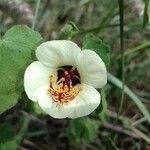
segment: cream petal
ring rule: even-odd
[[[98,106],[100,103],[100,95],[98,91],[96,90],[91,86],[84,84],[83,86],[83,90],[79,92],[79,93],[75,99],[68,103],[62,104],[54,102],[50,94],[47,90],[48,90],[48,87],[45,86],[40,88],[38,96],[38,101],[39,105],[42,109],[45,112],[54,118],[62,119],[63,118],[75,118],[85,116],[89,114],[95,110]]]
[[[92,86],[95,88],[100,88],[104,86],[107,82],[107,73],[105,65],[101,58],[93,51],[91,50],[83,50],[78,56],[76,60],[77,68],[81,78],[81,82]]]
[[[71,113],[70,113],[68,117],[71,118],[76,118],[88,115],[94,111],[98,106],[100,103],[100,93],[95,89],[91,86],[89,85],[83,84],[83,90],[81,90],[74,100],[72,100],[69,104],[67,109],[69,109]]]
[[[38,96],[38,101],[39,105],[42,109],[44,112],[48,114],[54,118],[60,119],[65,118],[69,115],[70,112],[69,111],[67,108],[68,106],[68,104],[63,104],[63,105],[59,103],[56,103],[52,98],[50,93],[48,93],[48,87],[46,86],[44,86],[40,88]]]
[[[47,85],[48,87],[49,81],[49,76],[51,72],[54,72],[54,69],[49,68],[43,65],[38,61],[36,61],[34,62],[28,66],[25,72],[24,79],[24,85],[25,91],[28,97],[33,101],[37,101],[37,96],[38,90],[41,86],[45,86]]]
[[[54,41],[50,41],[42,43],[37,49],[36,51],[36,55],[40,62],[47,66],[53,67],[57,67],[66,65],[70,65],[75,66],[75,59],[77,56],[81,51],[81,50],[74,42],[65,40],[52,40]]]

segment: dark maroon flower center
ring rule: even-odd
[[[57,78],[58,82],[61,78],[64,78],[64,80],[63,84],[68,85],[72,84],[70,85],[75,86],[76,84],[80,84],[80,76],[77,70],[77,68],[75,68],[72,66],[68,66],[70,65],[66,66],[63,66],[59,68],[58,69],[57,73],[58,79]]]
[[[82,88],[82,84],[80,84],[80,76],[76,68],[75,68],[71,66],[62,66],[57,69],[57,73],[56,75],[52,74],[50,76],[50,85],[48,89],[48,91],[51,95],[54,101],[62,104],[67,103],[73,100]],[[57,74],[57,78],[56,76]]]

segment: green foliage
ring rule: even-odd
[[[143,19],[143,28],[148,24],[150,17],[150,4],[149,0],[145,0],[145,5]]]
[[[110,48],[97,37],[91,34],[87,34],[84,39],[83,42],[83,49],[90,49],[94,51],[99,55],[106,65],[109,65],[110,59]]]
[[[28,100],[26,101],[27,107],[26,106],[27,110],[37,114],[45,114],[43,110],[41,108],[37,102],[34,102],[30,100]]]
[[[12,129],[12,127],[10,123],[4,123],[0,125],[0,150],[16,150],[17,148],[17,141],[14,133]]]
[[[65,25],[61,30],[60,34],[59,39],[70,39],[77,34],[79,30],[78,29],[77,27],[73,22],[69,21],[69,22],[65,24]]]
[[[92,120],[88,118],[84,117],[76,119],[70,121],[69,128],[69,137],[71,144],[76,145],[76,144],[87,143],[91,142],[96,138],[97,128],[98,127],[96,123],[97,122],[95,122]]]
[[[113,140],[109,137],[107,137],[106,140],[106,146],[108,150],[119,150],[116,146]]]
[[[17,25],[8,30],[4,36],[0,44],[0,78],[1,82],[0,87],[0,114],[14,106],[17,102],[18,99],[23,91],[23,75],[26,68],[34,59],[34,52],[37,46],[42,40],[40,34],[23,25]]]

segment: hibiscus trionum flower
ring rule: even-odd
[[[65,40],[54,40],[52,41],[44,42],[37,48],[36,52],[36,56],[39,61],[34,62],[28,66],[25,72],[24,81],[24,86],[28,97],[33,101],[37,102],[44,112],[55,118],[75,118],[88,115],[96,109],[100,103],[100,93],[95,89],[102,88],[106,84],[107,80],[106,68],[104,63],[100,57],[93,51],[88,49],[81,50],[74,42]]]

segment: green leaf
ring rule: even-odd
[[[96,123],[92,120],[88,118],[85,117],[76,119],[70,121],[69,128],[69,137],[71,144],[76,145],[74,144],[87,143],[92,142],[96,137],[97,129],[98,127]]]
[[[105,92],[104,88],[101,88],[100,92],[101,96],[101,102],[97,109],[95,110],[97,115],[98,114],[105,112],[107,108],[107,104]]]
[[[0,150],[16,150],[17,148],[17,141],[14,133],[12,129],[12,127],[10,123],[4,123],[0,125]]]
[[[143,19],[143,28],[148,24],[150,17],[150,5],[149,0],[145,0],[145,5]]]
[[[24,72],[26,68],[35,58],[35,50],[37,46],[42,40],[42,38],[39,33],[38,33],[23,25],[17,25],[8,30],[4,36],[0,44],[0,95],[0,114],[14,106],[17,102],[18,99],[23,91],[23,78]]]
[[[69,22],[65,24],[65,25],[61,30],[60,34],[59,39],[70,39],[76,35],[79,31],[79,30],[75,24],[73,22],[69,21]]]
[[[97,37],[92,34],[87,34],[84,39],[83,42],[83,49],[90,49],[94,51],[99,55],[106,65],[109,65],[110,59],[110,48]]]

